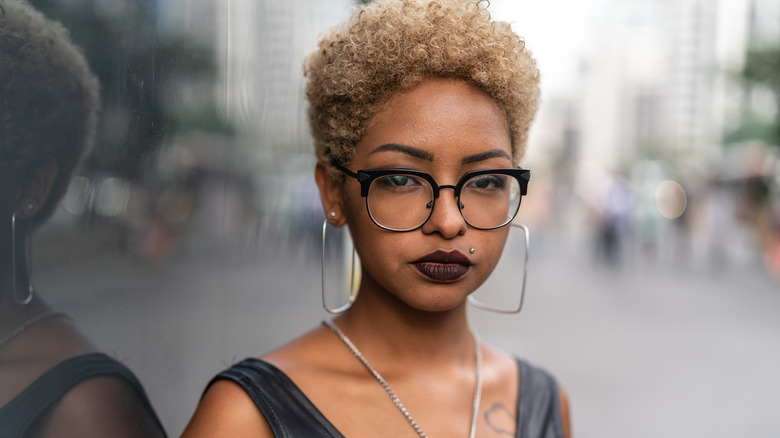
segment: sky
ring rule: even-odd
[[[525,39],[528,46],[537,60],[542,76],[542,94],[562,92],[573,85],[582,56],[594,42],[594,27],[597,17],[606,11],[608,0],[548,0],[544,1],[532,0],[491,0],[489,8],[494,19],[509,22],[516,33]]]

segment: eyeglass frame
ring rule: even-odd
[[[458,202],[458,210],[465,223],[474,229],[483,230],[493,230],[501,228],[511,223],[517,215],[522,199],[527,193],[527,189],[530,178],[530,170],[522,168],[510,168],[484,169],[466,172],[459,180],[456,185],[439,185],[432,176],[427,172],[409,169],[390,169],[360,170],[354,172],[334,161],[332,165],[346,175],[357,180],[361,185],[361,197],[366,198],[366,209],[369,217],[375,225],[385,230],[397,232],[407,232],[417,230],[426,224],[432,215],[435,204],[441,189],[453,189],[454,195]],[[433,191],[433,198],[428,217],[419,226],[408,229],[394,229],[381,225],[373,218],[368,203],[368,194],[371,183],[376,179],[388,175],[407,175],[419,177],[426,180],[430,185]],[[466,182],[473,177],[485,174],[498,174],[512,176],[518,181],[520,190],[520,201],[512,217],[500,226],[485,228],[477,227],[469,223],[463,214],[462,209],[463,205],[460,201],[461,190]]]

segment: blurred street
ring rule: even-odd
[[[553,371],[570,396],[576,438],[775,436],[780,426],[780,379],[775,375],[780,366],[780,287],[756,264],[695,267],[634,256],[631,262],[613,268],[594,262],[587,238],[571,240],[559,232],[537,230],[533,235],[526,302],[521,315],[501,316],[474,310],[471,319],[484,340]],[[207,382],[214,374],[243,357],[262,354],[312,327],[328,315],[320,307],[318,247],[305,248],[262,239],[258,245],[225,245],[206,248],[181,248],[178,256],[162,264],[152,264],[115,252],[84,252],[66,264],[39,267],[35,277],[39,291],[56,307],[71,314],[80,326],[106,351],[125,362],[139,375],[171,436],[179,436]],[[501,264],[487,286],[491,290],[510,290],[519,284],[518,243],[512,237]],[[67,248],[85,247],[84,236],[74,235],[55,240]]]

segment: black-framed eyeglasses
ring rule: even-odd
[[[468,172],[462,176],[456,185],[439,185],[430,174],[421,171],[401,169],[358,170],[354,172],[334,162],[335,167],[361,184],[361,196],[366,198],[366,205],[369,216],[376,225],[386,230],[403,232],[414,230],[424,225],[432,214],[435,202],[442,189],[452,189],[460,212],[465,222],[471,227],[482,230],[490,230],[500,228],[510,223],[518,212],[522,196],[526,195],[531,171],[527,169],[488,169]]]

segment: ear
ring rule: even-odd
[[[323,207],[327,218],[333,226],[341,226],[347,223],[344,212],[344,206],[342,188],[342,184],[330,175],[326,168],[322,164],[318,163],[315,168],[315,179],[318,186]]]
[[[57,164],[54,160],[49,158],[37,162],[31,165],[21,177],[20,188],[17,197],[15,212],[18,218],[31,219],[41,212],[45,206],[52,191],[53,186],[58,174],[58,168]]]

